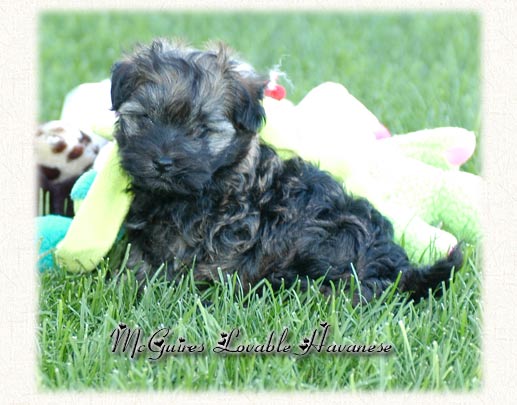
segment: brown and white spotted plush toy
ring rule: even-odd
[[[72,125],[60,120],[54,120],[41,125],[37,130],[35,142],[35,151],[38,174],[39,187],[50,194],[50,213],[69,216],[73,216],[73,205],[69,197],[72,186],[80,175],[91,167],[99,151],[100,145],[93,141],[91,137]],[[67,202],[65,210],[65,200]]]

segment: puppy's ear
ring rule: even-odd
[[[257,133],[265,122],[266,117],[262,102],[266,81],[262,78],[254,74],[244,75],[239,74],[236,89],[237,101],[233,113],[233,120],[236,128],[250,132]]]
[[[128,99],[136,87],[136,67],[131,63],[123,61],[114,64],[111,70],[111,92],[112,110],[116,111],[124,101]]]

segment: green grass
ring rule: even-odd
[[[106,280],[106,274],[121,263],[112,258],[90,274],[75,275],[57,269],[40,275],[40,305],[38,339],[39,382],[42,388],[61,389],[138,390],[142,389],[231,390],[411,390],[415,389],[460,390],[481,387],[480,247],[468,247],[466,264],[443,297],[416,304],[404,302],[395,296],[360,308],[351,307],[346,295],[339,294],[327,300],[315,293],[300,294],[295,289],[240,298],[235,280],[200,291],[188,279],[175,289],[155,280],[138,300],[131,277],[119,285]],[[294,86],[287,86],[289,98],[298,102],[313,86],[328,80],[341,82],[382,120],[394,134],[429,127],[452,125],[468,128],[480,135],[480,20],[475,14],[426,14],[266,13],[252,14],[222,13],[121,14],[105,13],[49,13],[41,15],[39,30],[40,62],[40,120],[58,119],[65,94],[77,84],[107,78],[112,63],[135,42],[146,42],[155,36],[184,37],[197,47],[210,39],[223,39],[260,70],[266,70],[280,62]],[[303,357],[291,355],[253,355],[225,356],[210,352],[221,332],[240,327],[242,343],[265,342],[269,332],[290,328],[289,341],[294,347],[323,320],[331,324],[329,343],[391,343],[395,349],[392,354],[372,356],[313,354]],[[111,352],[110,334],[119,322],[141,327],[146,337],[162,325],[173,328],[171,343],[180,335],[193,343],[205,342],[204,354],[171,356],[152,363],[143,356],[134,360]],[[479,151],[464,169],[476,174],[481,170]]]
[[[39,332],[41,380],[43,386],[52,388],[159,389],[179,388],[197,390],[222,389],[276,390],[303,389],[312,390],[409,389],[457,389],[478,387],[480,383],[479,274],[476,270],[476,256],[469,250],[466,267],[442,298],[430,299],[417,305],[390,296],[392,290],[385,294],[386,302],[379,301],[367,306],[352,308],[348,294],[341,294],[325,299],[315,289],[304,295],[294,288],[274,294],[270,291],[243,297],[235,280],[199,291],[188,278],[173,288],[162,281],[153,281],[139,300],[136,296],[136,288],[131,277],[120,284],[104,280],[109,267],[104,263],[94,274],[79,277],[58,271],[45,273],[42,277],[40,328]],[[338,355],[311,353],[305,356],[287,355],[225,355],[212,353],[221,332],[238,327],[242,335],[236,343],[265,343],[271,330],[279,335],[285,327],[289,328],[288,343],[295,347],[323,321],[331,325],[327,344],[392,344],[395,352],[385,355]],[[202,354],[166,356],[155,362],[148,360],[149,352],[131,361],[128,354],[112,354],[110,335],[120,321],[132,328],[140,327],[147,338],[160,327],[171,327],[172,333],[168,343],[175,344],[178,337],[184,337],[187,343],[206,345]],[[207,301],[213,305],[203,305]]]

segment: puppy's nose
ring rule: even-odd
[[[170,170],[172,168],[173,162],[172,158],[166,156],[162,156],[153,160],[153,164],[154,163],[157,170],[161,172],[165,172]]]

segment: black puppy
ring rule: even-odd
[[[392,225],[366,200],[349,196],[329,174],[298,158],[282,161],[271,147],[260,143],[257,132],[266,118],[261,102],[266,81],[248,65],[232,58],[222,45],[217,51],[200,51],[174,45],[163,40],[156,40],[148,47],[143,47],[113,66],[111,92],[113,108],[120,114],[115,136],[119,145],[122,165],[131,178],[134,199],[126,223],[131,250],[128,267],[136,269],[139,281],[151,276],[164,262],[166,276],[172,280],[193,269],[195,280],[216,280],[219,273],[237,273],[245,290],[265,278],[276,288],[283,283],[288,286],[299,279],[303,288],[312,280],[323,278],[322,292],[329,292],[331,283],[358,277],[360,286],[354,296],[354,302],[368,301],[379,295],[401,275],[398,289],[411,292],[412,299],[423,297],[449,279],[453,268],[459,269],[462,263],[460,248],[453,249],[449,256],[429,267],[417,268],[410,263],[404,250],[394,242]]]

